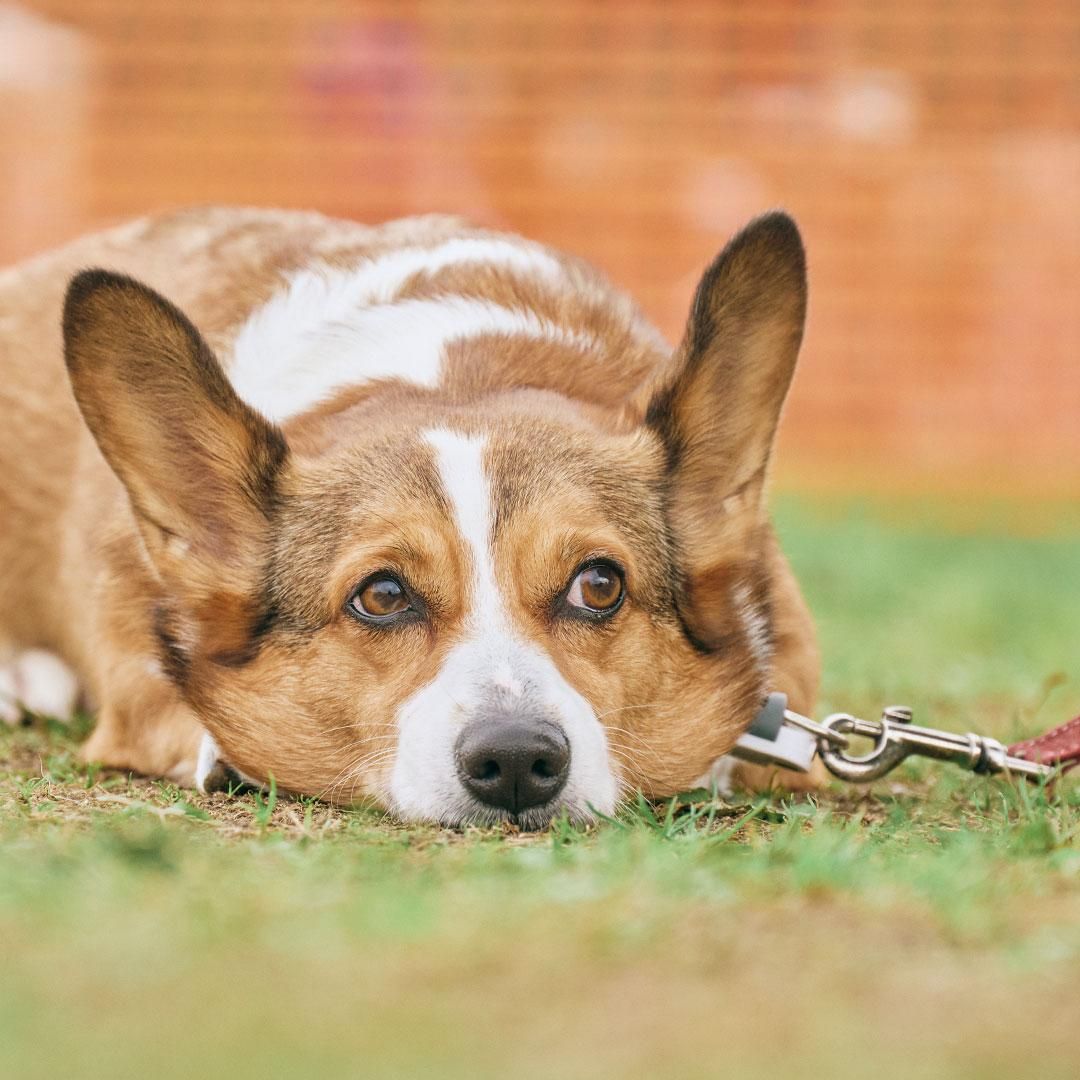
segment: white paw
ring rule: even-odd
[[[220,749],[209,732],[204,732],[199,750],[194,779],[196,789],[203,794],[212,794],[216,792],[234,792],[246,789],[265,790],[265,786],[226,763],[220,756]]]
[[[208,732],[204,732],[200,745],[194,779],[197,790],[204,794],[208,794],[207,781],[217,766],[219,759],[219,749],[214,739]]]
[[[730,755],[724,755],[716,760],[710,768],[699,780],[696,786],[713,790],[719,796],[723,798],[729,798],[735,790],[735,771],[738,765],[738,761]]]
[[[72,720],[79,697],[79,686],[76,677],[67,665],[52,653],[38,649],[32,649],[20,653],[0,664],[0,720],[16,725],[26,713],[47,716],[65,722]]]

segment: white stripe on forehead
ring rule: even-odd
[[[350,288],[354,291],[357,303],[365,304],[384,303],[393,300],[410,279],[420,273],[432,274],[448,267],[479,263],[503,271],[509,270],[526,275],[533,274],[552,285],[566,284],[565,271],[556,258],[535,245],[493,238],[462,237],[447,241],[433,248],[404,248],[383,254],[359,267],[350,274]]]
[[[310,296],[313,308],[297,325],[275,330],[257,314],[239,335],[229,375],[237,394],[269,419],[280,422],[311,408],[338,390],[382,378],[399,378],[431,388],[438,383],[445,347],[455,342],[484,335],[500,335],[553,342],[585,352],[598,346],[593,336],[569,330],[531,312],[508,309],[492,302],[454,297],[425,300],[408,300],[356,309],[340,322],[323,316],[318,310],[325,300],[330,308],[328,286],[314,284],[321,277],[311,274],[311,280],[299,283],[300,291]]]
[[[432,429],[424,433],[424,439],[435,451],[437,466],[444,491],[450,503],[458,529],[468,549],[473,571],[473,596],[472,621],[481,625],[505,621],[495,579],[492,550],[494,521],[491,487],[482,459],[486,440],[481,436],[467,436],[445,429]]]
[[[593,336],[576,332],[526,310],[510,309],[490,301],[452,296],[397,301],[398,294],[415,275],[461,266],[567,288],[571,285],[559,261],[536,246],[504,240],[469,238],[453,239],[431,249],[409,248],[388,252],[349,271],[324,268],[291,274],[286,288],[252,314],[237,336],[228,373],[238,395],[269,418],[279,422],[309,409],[337,390],[377,379],[396,377],[431,388],[438,382],[445,347],[456,341],[491,333],[551,341],[583,351],[598,346]]]

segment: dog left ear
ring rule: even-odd
[[[660,434],[669,455],[669,519],[685,578],[680,610],[693,637],[705,648],[715,647],[730,626],[731,592],[755,557],[765,520],[764,484],[781,411],[793,375],[804,326],[807,294],[805,256],[799,231],[790,216],[777,212],[756,219],[732,240],[705,273],[697,289],[684,339],[662,386],[650,392],[645,422]]]
[[[184,597],[189,610],[221,627],[231,621],[240,630],[250,619],[250,597],[256,588],[267,541],[268,522],[288,450],[281,432],[238,397],[212,352],[194,325],[171,303],[133,278],[93,269],[75,276],[66,295],[63,324],[65,355],[75,399],[103,455],[126,489],[150,560],[159,575],[171,583],[170,592]],[[224,610],[235,612],[228,620],[221,616]]]

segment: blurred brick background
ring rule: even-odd
[[[886,486],[1080,495],[1080,4],[1075,0],[757,0],[545,0],[541,3],[362,0],[29,0],[16,7],[0,4],[0,264],[95,227],[157,208],[206,201],[309,207],[368,221],[433,210],[458,212],[583,253],[632,290],[669,336],[677,339],[697,275],[734,228],[765,208],[782,205],[799,217],[813,268],[811,318],[802,368],[785,425],[780,481],[867,489]]]

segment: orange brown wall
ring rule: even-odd
[[[557,0],[534,3],[248,0],[31,0],[16,8],[0,2],[0,261],[5,263],[90,228],[155,209],[200,201],[312,207],[366,221],[439,209],[526,233],[586,255],[635,293],[669,336],[677,338],[697,275],[732,230],[761,209],[781,204],[798,216],[811,253],[812,307],[806,350],[782,438],[781,483],[1080,493],[1080,7],[1074,0],[910,2]]]

